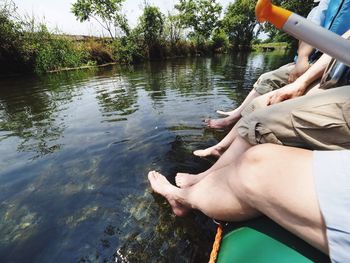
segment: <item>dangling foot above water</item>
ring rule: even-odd
[[[185,216],[188,212],[190,209],[184,205],[183,205],[179,202],[178,201],[175,193],[180,190],[180,189],[176,187],[169,183],[169,182],[164,176],[159,173],[155,171],[152,171],[148,173],[148,178],[152,188],[154,192],[155,192],[161,195],[166,198],[169,203],[170,204],[175,215],[180,216]]]
[[[214,146],[201,150],[197,150],[193,152],[194,155],[200,157],[212,156],[219,157],[224,153],[225,149],[217,145],[214,145]]]
[[[225,112],[217,111],[219,112],[227,115],[229,116],[221,119],[211,119],[205,120],[205,122],[209,128],[217,129],[224,128],[228,128],[233,126],[241,117],[240,113],[239,113],[235,111],[229,112]]]

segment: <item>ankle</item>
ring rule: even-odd
[[[216,145],[214,149],[220,153],[225,150],[225,147],[224,147],[219,144],[217,145]]]

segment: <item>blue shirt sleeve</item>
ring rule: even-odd
[[[311,10],[307,17],[307,19],[318,25],[323,26],[324,26],[326,14],[329,4],[330,0],[321,0],[318,6],[317,6]]]

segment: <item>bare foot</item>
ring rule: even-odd
[[[231,127],[239,120],[241,116],[233,115],[228,115],[230,116],[220,119],[211,119],[205,120],[205,122],[209,128],[219,129],[222,128],[227,128]]]
[[[175,179],[176,183],[177,186],[181,188],[186,188],[191,186],[197,183],[205,177],[205,174],[200,174],[194,175],[196,174],[182,173],[177,173],[177,175]]]
[[[175,215],[179,216],[183,216],[187,214],[189,210],[189,208],[188,208],[177,201],[174,192],[175,191],[179,190],[178,188],[170,184],[168,180],[162,175],[156,171],[152,171],[148,173],[148,178],[152,187],[153,191],[165,197],[171,206],[173,211]]]
[[[207,148],[203,150],[197,150],[193,152],[194,155],[200,157],[212,156],[219,157],[224,153],[225,149],[217,145],[214,145],[214,146]]]

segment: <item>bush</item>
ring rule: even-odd
[[[213,33],[211,41],[212,49],[214,52],[220,50],[224,51],[228,49],[229,44],[229,40],[227,35],[223,29],[216,29]]]
[[[146,56],[145,52],[145,48],[143,48],[141,42],[137,40],[137,37],[133,34],[131,35],[122,37],[113,41],[112,46],[113,50],[113,54],[116,60],[120,62],[128,64],[143,61]]]
[[[88,40],[90,41],[84,43],[85,49],[88,52],[89,56],[89,60],[92,61],[98,65],[100,65],[113,62],[114,58],[112,52],[112,48],[107,45],[106,43],[102,43],[95,40]]]
[[[168,57],[180,57],[187,56],[191,54],[195,54],[196,52],[195,46],[191,44],[191,43],[184,40],[179,40],[175,43],[173,43],[165,42],[166,48],[166,50],[165,55]]]
[[[36,51],[35,68],[35,72],[40,73],[65,68],[69,68],[76,67],[80,66],[88,61],[88,54],[85,49],[80,48],[76,45],[71,40],[61,37],[50,36],[46,39],[43,39],[43,42],[39,45],[38,43]]]

